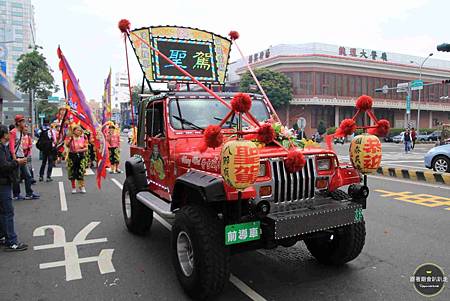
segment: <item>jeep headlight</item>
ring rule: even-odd
[[[266,175],[266,166],[265,162],[260,162],[259,168],[258,177],[261,177]]]
[[[329,170],[331,166],[331,159],[329,158],[326,158],[322,159],[318,159],[317,162],[317,167],[319,171],[322,171]]]

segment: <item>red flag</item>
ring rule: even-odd
[[[58,47],[57,53],[60,60],[59,67],[62,73],[63,84],[66,90],[66,101],[74,118],[78,119],[84,127],[88,129],[92,133],[96,150],[98,163],[97,172],[97,184],[100,189],[101,187],[101,179],[106,177],[106,165],[105,163],[109,155],[105,137],[102,131],[101,126],[97,121],[89,106],[76,78],[60,48]]]

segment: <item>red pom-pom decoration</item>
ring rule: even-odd
[[[236,112],[243,113],[247,113],[251,108],[252,102],[251,98],[248,94],[244,93],[237,93],[233,98],[231,101],[231,105],[232,109]]]
[[[230,31],[229,34],[229,36],[231,40],[235,40],[239,38],[239,33],[236,31]]]
[[[275,131],[272,126],[272,125],[268,123],[263,123],[259,128],[257,132],[257,140],[265,144],[268,144],[274,141],[275,139]]]
[[[127,19],[123,19],[119,21],[118,26],[121,32],[124,33],[128,33],[130,29],[130,23]]]
[[[377,122],[377,127],[368,129],[368,133],[380,137],[385,137],[389,132],[390,128],[390,124],[388,120],[382,119]]]
[[[356,102],[356,107],[357,109],[362,111],[366,111],[371,109],[373,104],[373,100],[370,96],[364,95],[363,95],[359,97]]]
[[[354,120],[352,119],[344,119],[341,123],[335,134],[337,137],[341,137],[353,134],[356,130],[356,124]]]
[[[299,171],[305,166],[306,162],[305,158],[303,154],[300,150],[290,150],[288,154],[284,161],[287,173],[294,173]]]
[[[207,147],[215,148],[221,146],[223,142],[223,134],[221,130],[221,127],[217,125],[210,125],[205,129],[204,134],[204,141]]]

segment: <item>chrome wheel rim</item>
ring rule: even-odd
[[[177,241],[177,250],[178,260],[182,270],[183,274],[187,277],[191,276],[193,272],[194,268],[194,254],[192,244],[190,239],[187,233],[182,231],[178,234]]]
[[[435,163],[435,167],[436,171],[441,172],[446,172],[448,168],[448,164],[446,160],[442,159],[438,159]]]
[[[131,202],[130,195],[128,191],[125,191],[124,202],[125,212],[127,219],[130,219],[131,217]]]

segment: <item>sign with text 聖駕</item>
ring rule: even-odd
[[[198,29],[192,28],[173,26],[156,26],[136,29],[131,31],[129,38],[142,70],[146,79],[150,82],[162,82],[175,81],[185,83],[193,83],[194,81],[168,62],[148,45],[150,45],[155,48],[166,56],[179,67],[192,75],[196,80],[210,84],[224,84],[226,75],[231,45],[231,40],[210,32]]]
[[[154,38],[152,42],[154,46],[180,68],[186,71],[200,81],[206,81],[213,82],[217,81],[217,77],[213,51],[213,46],[210,42],[160,38]],[[155,63],[155,72],[154,76],[156,81],[175,80],[189,81],[190,78],[177,69],[173,64],[171,64],[160,55],[153,51],[153,59]]]

